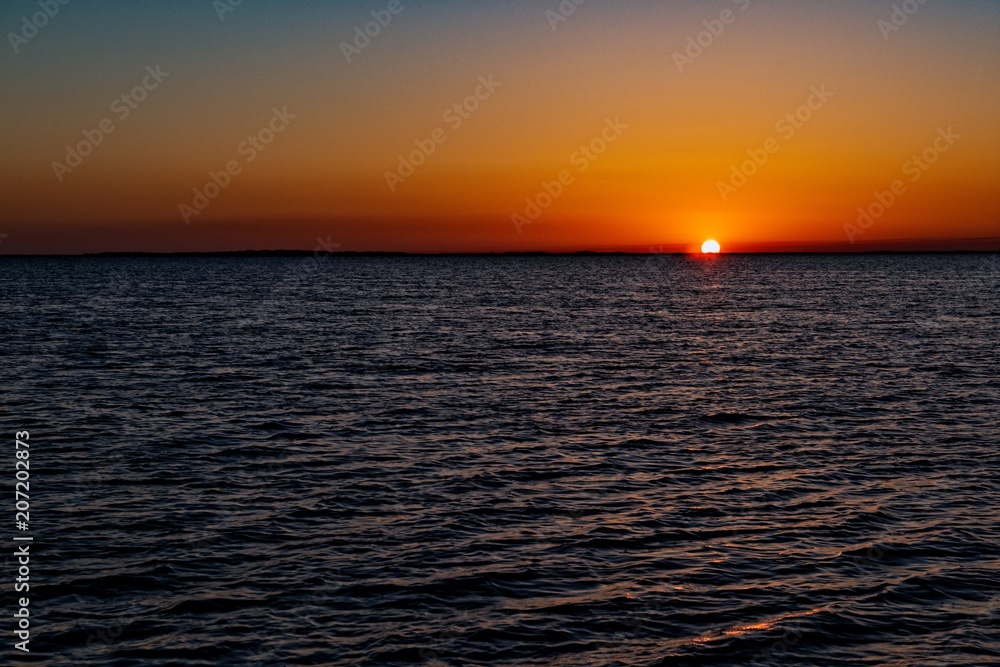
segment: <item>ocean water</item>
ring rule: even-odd
[[[1000,665],[1000,263],[996,255],[874,255],[864,256],[301,258],[1,258],[2,422],[12,480],[14,431],[31,435],[31,663],[51,665],[588,665]],[[14,581],[13,541],[0,559],[3,581]],[[14,659],[12,622],[6,622],[4,657]],[[15,609],[10,584],[5,583],[2,608]],[[11,502],[7,539],[17,534]]]

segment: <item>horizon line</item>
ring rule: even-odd
[[[957,255],[973,254],[978,255],[999,254],[1000,250],[843,250],[735,251],[709,255],[699,252],[671,251],[658,252],[652,251],[505,251],[483,252],[419,252],[397,251],[327,251],[287,249],[283,250],[202,251],[151,252],[141,251],[113,251],[90,253],[24,253],[10,254],[0,253],[0,258],[62,258],[141,257],[147,258],[164,257],[168,258],[193,257],[317,257],[523,257],[637,256],[657,256],[698,257],[784,255]]]

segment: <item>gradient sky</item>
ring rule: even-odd
[[[3,139],[0,162],[0,253],[214,250],[315,247],[318,236],[349,250],[453,251],[690,249],[715,236],[730,250],[899,247],[998,247],[1000,220],[1000,1],[930,0],[886,39],[878,24],[892,15],[892,1],[717,0],[658,3],[645,0],[587,1],[553,29],[546,11],[558,11],[559,1],[464,2],[401,0],[402,11],[348,64],[341,48],[387,1],[245,0],[221,19],[212,0],[68,2],[16,52],[10,38],[39,7],[38,0],[8,0],[0,5]],[[439,127],[448,139],[392,193],[385,175]],[[53,165],[107,117],[116,128],[72,172],[57,177]],[[241,171],[203,210],[186,223],[180,208],[234,159]],[[723,202],[718,186],[771,137],[780,149]],[[148,65],[170,74],[123,120],[112,111],[113,101],[143,81]],[[573,179],[532,224],[518,227],[512,218],[565,170]],[[728,8],[736,18],[680,72],[674,56]],[[444,119],[445,111],[474,93],[482,76],[502,84],[457,129]],[[296,116],[249,164],[240,143],[269,125],[276,107]],[[833,94],[790,136],[775,124],[823,86]],[[861,235],[848,226],[898,179],[906,189]],[[628,126],[583,170],[578,149],[600,137],[609,118]],[[907,163],[950,129],[953,139],[926,172]]]

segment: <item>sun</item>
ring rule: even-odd
[[[721,251],[721,246],[717,241],[713,240],[706,240],[702,246],[702,254],[719,254]]]

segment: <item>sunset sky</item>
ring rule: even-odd
[[[69,2],[10,0],[0,5],[3,140],[0,158],[0,253],[281,249],[314,249],[317,236],[355,251],[688,250],[716,237],[727,250],[863,249],[877,247],[1000,248],[1000,1],[933,0],[923,3],[879,1],[716,0],[709,2],[585,1],[564,17],[557,0],[506,2],[246,0],[232,8],[223,0]],[[859,226],[859,207],[874,215]]]

